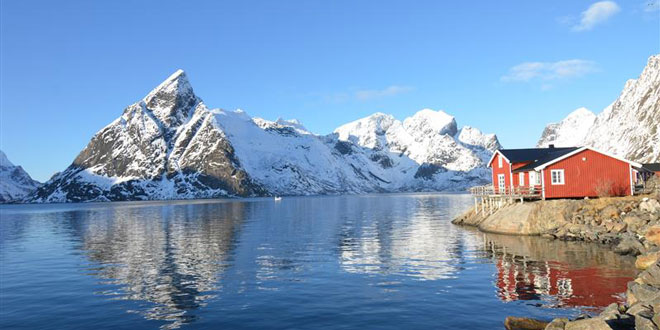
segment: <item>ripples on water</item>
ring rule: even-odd
[[[470,196],[431,194],[383,195],[286,198],[278,203],[268,199],[209,201],[86,204],[68,205],[12,205],[0,207],[0,328],[51,329],[218,328],[422,328],[502,328],[502,321],[507,314],[548,318],[596,311],[617,299],[634,273],[633,259],[621,257],[598,245],[549,241],[538,238],[490,235],[451,225],[448,221],[471,204]]]

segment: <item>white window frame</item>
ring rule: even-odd
[[[563,185],[565,184],[565,180],[564,169],[555,169],[550,171],[551,183],[551,185]],[[555,178],[555,174],[557,174],[556,181]]]
[[[519,175],[519,186],[524,186],[525,184],[525,174],[524,172],[520,172]]]
[[[501,168],[503,167],[503,157],[500,155],[498,155],[498,167]]]
[[[502,194],[505,190],[505,185],[506,187],[505,180],[505,175],[503,174],[498,174],[498,193]]]

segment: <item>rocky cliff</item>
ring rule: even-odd
[[[570,114],[560,122],[550,124],[545,128],[537,145],[542,148],[550,144],[554,144],[559,147],[566,146],[588,146],[632,160],[643,163],[660,162],[660,55],[654,55],[649,58],[646,66],[638,78],[627,81],[621,93],[617,99],[596,116],[584,108],[579,109]]]

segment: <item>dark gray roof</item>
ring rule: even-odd
[[[647,169],[647,170],[655,172],[660,171],[660,163],[645,163],[647,164],[642,164],[642,168]]]
[[[562,152],[562,155],[569,152],[573,151],[577,149],[577,147],[570,147],[566,148],[539,148],[517,149],[502,149],[498,150],[511,162],[514,163],[534,161],[552,154],[558,153]]]
[[[512,172],[519,172],[532,170],[535,167],[565,155],[578,149],[578,147],[567,147],[563,148],[540,148],[518,149],[503,149],[499,150],[511,163],[532,162]]]

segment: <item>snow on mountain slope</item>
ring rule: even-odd
[[[32,179],[26,171],[20,166],[16,166],[8,159],[4,152],[0,150],[0,203],[15,201],[19,200],[37,188],[41,184],[37,181]]]
[[[585,145],[629,159],[643,163],[652,162],[660,162],[660,55],[655,55],[650,57],[646,66],[638,79],[627,81],[619,97],[594,118],[585,112],[574,116],[575,112],[570,115],[556,126],[548,125],[537,145],[546,145],[553,142],[558,146],[571,145]]]
[[[340,141],[346,141],[362,147],[371,153],[368,159],[377,159],[385,168],[369,168],[373,172],[390,182],[403,182],[398,189],[442,189],[449,181],[462,187],[480,182],[484,182],[490,179],[490,171],[485,170],[485,164],[492,152],[501,146],[494,135],[483,135],[479,130],[466,126],[459,132],[454,118],[442,111],[423,109],[402,122],[389,115],[378,113],[342,126],[334,131]]]
[[[553,144],[557,147],[569,147],[582,145],[589,131],[593,125],[596,118],[596,114],[583,107],[575,110],[568,115],[568,116],[558,123],[554,123],[547,125],[542,134],[540,139],[537,144],[537,147],[543,148],[548,147],[549,144]]]
[[[28,197],[27,201],[50,202],[204,198],[230,196],[298,195],[430,190],[461,190],[471,185],[488,182],[491,172],[485,169],[484,162],[499,145],[494,135],[484,135],[476,129],[466,127],[459,132],[454,118],[443,112],[426,109],[401,122],[388,115],[379,114],[342,126],[329,136],[319,136],[310,132],[297,120],[270,121],[260,118],[252,118],[241,110],[209,109],[194,93],[183,71],[178,70],[140,101],[126,108],[121,116],[97,133],[66,170],[59,173]]]
[[[628,81],[619,97],[598,116],[592,128],[585,139],[585,144],[629,159],[644,163],[653,162],[660,162],[660,54],[650,57],[646,66],[638,79]]]
[[[249,178],[234,155],[234,151],[224,132],[220,130],[215,116],[193,92],[185,74],[179,70],[167,79],[140,101],[126,108],[121,116],[97,133],[66,170],[57,174],[27,199],[36,202],[65,202],[88,201],[164,199],[189,198],[205,198],[232,195],[248,196],[261,194],[263,190]]]

